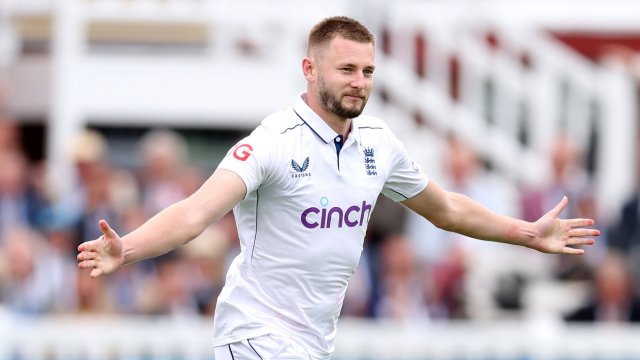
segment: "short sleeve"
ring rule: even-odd
[[[390,144],[392,148],[390,159],[390,173],[384,185],[382,192],[385,196],[397,202],[406,200],[416,195],[426,187],[429,180],[427,176],[423,174],[420,166],[411,159],[403,144],[392,134],[390,134],[391,138]]]
[[[262,126],[258,126],[251,134],[234,145],[220,163],[217,169],[224,169],[232,171],[242,178],[247,188],[247,194],[251,193],[267,180],[270,174],[274,155],[276,151],[276,143],[268,132]]]

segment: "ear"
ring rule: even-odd
[[[305,57],[302,61],[302,69],[304,76],[307,81],[314,81],[316,72],[314,60],[309,57]]]

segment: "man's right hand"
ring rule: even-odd
[[[116,232],[112,230],[105,220],[99,220],[99,227],[104,234],[97,239],[85,242],[79,245],[77,259],[79,261],[78,266],[80,269],[91,268],[90,276],[94,278],[104,274],[112,273],[122,265],[124,261],[124,253],[123,242]]]

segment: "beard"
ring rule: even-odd
[[[342,118],[354,118],[359,116],[362,112],[367,101],[367,99],[363,93],[356,91],[346,94],[350,96],[359,96],[362,100],[362,104],[359,108],[353,109],[348,108],[342,105],[342,97],[331,92],[326,85],[325,81],[321,77],[319,80],[319,93],[321,102],[325,109]]]

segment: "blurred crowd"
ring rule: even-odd
[[[95,279],[76,267],[76,248],[80,243],[100,236],[97,221],[105,218],[120,235],[125,234],[168,205],[191,194],[209,175],[191,162],[184,139],[178,133],[168,130],[150,130],[139,142],[139,164],[132,168],[113,163],[109,157],[109,143],[101,133],[89,129],[70,143],[78,178],[68,194],[55,194],[49,186],[46,163],[30,160],[23,146],[28,142],[17,122],[5,115],[0,117],[0,307],[11,313],[28,316],[51,314],[130,314],[176,316],[211,316],[230,261],[239,251],[238,237],[232,213],[227,215],[186,246],[163,256],[127,266],[113,274]],[[393,319],[400,321],[523,318],[544,310],[568,321],[640,322],[640,304],[638,300],[640,261],[640,193],[635,193],[610,223],[597,222],[603,234],[585,256],[552,256],[517,247],[474,240],[440,231],[387,199],[381,197],[372,217],[362,258],[348,290],[342,316]],[[598,218],[598,205],[583,163],[585,157],[568,138],[558,137],[548,154],[553,180],[542,186],[520,188],[517,193],[510,193],[465,143],[452,136],[446,140],[443,162],[446,179],[441,180],[448,189],[466,194],[498,212],[534,221],[552,207],[566,194],[571,201],[563,216]]]

